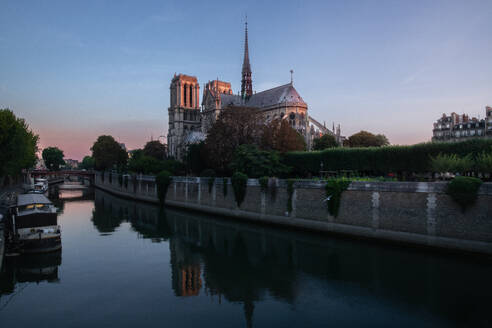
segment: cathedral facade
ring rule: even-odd
[[[201,110],[199,104],[199,86],[197,77],[180,74],[173,77],[170,88],[170,96],[168,140],[168,149],[169,155],[178,159],[183,159],[188,145],[204,140],[208,131],[219,117],[221,110],[230,107],[249,107],[256,108],[258,112],[258,118],[266,123],[275,119],[287,120],[291,126],[304,136],[309,150],[314,138],[326,134],[333,134],[341,144],[340,127],[331,131],[308,115],[308,106],[294,87],[292,79],[290,83],[260,92],[253,92],[252,73],[249,58],[248,35],[247,23],[246,22],[241,84],[241,94],[234,94],[231,87],[231,83],[217,80],[210,81],[204,86]]]

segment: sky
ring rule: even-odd
[[[110,134],[130,149],[141,148],[148,141],[167,134],[170,82],[175,72],[196,76],[203,92],[205,82],[218,78],[232,83],[234,92],[240,91],[245,15],[248,16],[249,46],[254,90],[258,92],[290,81],[290,70],[294,69],[294,85],[308,106],[310,115],[331,127],[333,122],[341,125],[342,134],[348,136],[361,130],[385,134],[392,144],[412,144],[431,140],[433,122],[444,113],[458,112],[484,118],[486,105],[492,105],[492,1],[455,1],[451,0],[405,1],[353,1],[349,0],[331,1],[144,1],[48,1],[0,0],[0,108],[10,108],[19,117],[23,117],[40,137],[40,147],[57,146],[63,150],[66,158],[80,159],[90,153],[90,148],[99,135]]]

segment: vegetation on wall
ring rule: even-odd
[[[292,200],[293,196],[295,179],[288,179],[287,182],[287,192],[288,196],[287,201],[287,210],[289,214],[291,213],[293,209]]]
[[[448,184],[446,193],[451,196],[452,199],[460,205],[463,211],[469,206],[473,205],[477,198],[477,194],[482,182],[479,178],[460,176],[456,177]]]
[[[258,179],[260,186],[260,188],[262,192],[266,192],[268,188],[269,177],[268,176],[264,176]]]
[[[215,178],[216,174],[214,170],[210,169],[206,169],[201,173],[201,177],[207,178],[208,180],[208,188],[209,194],[212,192],[213,186],[215,182]]]
[[[473,158],[484,152],[489,153],[492,146],[492,139],[475,139],[461,142],[439,143],[424,143],[411,146],[395,146],[360,148],[333,148],[322,151],[304,152],[291,152],[284,155],[283,164],[293,167],[293,175],[300,176],[317,175],[321,169],[328,171],[353,170],[365,175],[384,175],[390,173],[399,173],[406,172],[425,173],[432,172],[432,158],[440,154],[447,155],[454,154],[460,157],[464,157],[471,153]]]
[[[156,176],[155,180],[157,187],[157,195],[161,206],[164,206],[168,188],[172,180],[171,173],[168,171],[162,171]]]
[[[239,172],[235,172],[231,178],[232,185],[234,192],[236,202],[239,208],[242,203],[245,197],[246,193],[248,177],[246,174]]]
[[[329,214],[337,218],[339,212],[341,197],[342,193],[350,186],[351,180],[344,178],[339,178],[335,179],[328,179],[325,187],[327,207]]]

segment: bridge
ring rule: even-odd
[[[61,170],[57,171],[41,170],[32,170],[29,175],[33,178],[48,178],[50,184],[54,180],[59,179],[63,179],[67,178],[71,176],[77,176],[90,179],[91,185],[94,181],[95,173],[94,171],[74,170]]]

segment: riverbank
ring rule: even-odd
[[[181,208],[238,219],[327,233],[334,233],[363,238],[459,251],[492,254],[492,183],[484,183],[480,189],[476,203],[464,211],[445,193],[446,183],[440,182],[429,183],[419,182],[352,182],[347,190],[342,193],[339,213],[336,217],[329,214],[327,208],[324,183],[319,181],[299,181],[294,183],[292,193],[289,198],[287,181],[278,180],[263,191],[257,179],[249,179],[244,202],[238,207],[234,198],[234,192],[229,180],[225,187],[223,179],[216,179],[210,187],[207,178],[174,177],[167,194],[166,205]],[[156,186],[153,177],[145,176],[120,184],[121,180],[114,176],[110,179],[107,173],[104,179],[97,173],[95,186],[117,195],[137,200],[158,203]],[[292,209],[289,213],[289,202]]]

